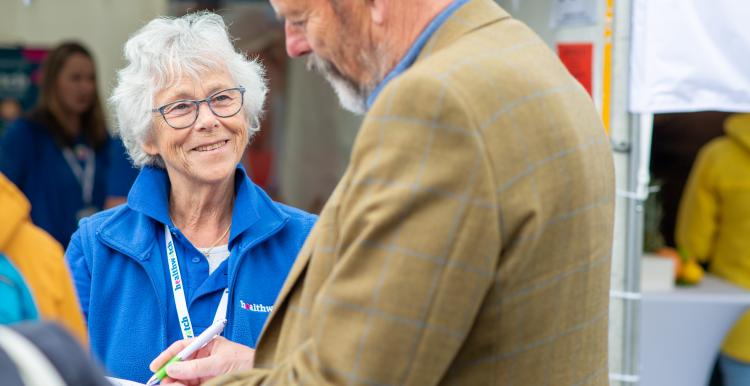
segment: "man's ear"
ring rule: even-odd
[[[378,25],[382,25],[385,20],[386,8],[388,4],[388,0],[368,0],[369,5],[371,14],[371,18],[374,23]]]

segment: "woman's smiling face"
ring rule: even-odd
[[[175,129],[168,124],[159,112],[154,113],[154,127],[153,136],[142,146],[149,155],[158,155],[162,158],[171,179],[179,178],[190,184],[215,184],[233,175],[236,165],[240,160],[248,143],[248,130],[245,109],[240,107],[238,114],[224,118],[214,114],[206,103],[200,103],[197,118],[193,124],[181,129]],[[154,97],[154,107],[160,107],[181,100],[201,100],[213,95],[220,91],[238,87],[226,71],[213,71],[201,74],[198,79],[191,77],[183,77],[176,85],[160,91]],[[191,108],[191,102],[179,104],[178,108]],[[221,100],[228,99],[222,95]]]

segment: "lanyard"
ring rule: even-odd
[[[184,339],[191,338],[195,336],[186,303],[184,289],[177,256],[169,227],[165,223],[165,236],[168,265],[176,308],[181,331]],[[228,288],[225,288],[213,320],[213,323],[226,318],[228,298]]]
[[[67,163],[80,185],[82,190],[82,198],[85,206],[91,206],[95,173],[95,155],[93,151],[87,148],[85,153],[86,157],[85,162],[85,166],[83,169],[70,147],[65,147],[63,150],[63,155]]]

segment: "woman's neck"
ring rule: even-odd
[[[170,178],[172,184],[170,192],[169,212],[173,222],[190,241],[195,247],[211,247],[225,243],[228,238],[227,229],[231,226],[234,197],[234,180],[233,176],[216,185],[192,184],[185,182],[179,178]],[[217,240],[220,236],[222,240]]]
[[[72,138],[76,138],[80,134],[81,130],[81,116],[77,114],[63,112],[59,112],[55,114],[57,119],[65,132]]]

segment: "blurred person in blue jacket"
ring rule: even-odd
[[[26,195],[32,206],[31,216],[33,223],[49,233],[64,246],[68,243],[80,219],[101,209],[106,195],[106,177],[109,171],[109,140],[102,105],[98,94],[94,60],[89,51],[79,43],[67,42],[59,45],[49,53],[43,64],[40,99],[38,104],[29,114],[10,125],[0,141],[0,170]]]
[[[105,210],[126,202],[128,193],[139,172],[139,171],[129,160],[127,156],[127,151],[120,138],[116,137],[110,140],[109,159],[110,172],[107,179],[106,199],[104,205]]]
[[[14,121],[21,116],[22,112],[22,108],[20,102],[16,99],[7,97],[0,99],[0,135],[4,134],[5,129],[10,123]]]
[[[150,377],[149,362],[175,341],[196,336],[221,317],[229,320],[222,338],[253,349],[284,280],[316,218],[308,213],[273,202],[247,175],[239,162],[257,126],[267,89],[261,65],[236,51],[221,16],[199,12],[176,19],[160,18],[150,22],[129,39],[124,48],[127,66],[120,71],[111,101],[116,115],[119,133],[134,165],[141,170],[127,197],[127,203],[82,220],[66,252],[83,311],[86,315],[92,351],[116,377],[144,382]],[[253,350],[239,350],[238,361],[247,362]]]
[[[0,324],[6,324],[20,321],[38,319],[38,314],[32,296],[23,278],[19,272],[5,256],[0,253]]]

